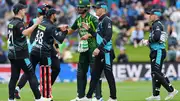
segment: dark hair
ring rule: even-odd
[[[48,10],[46,14],[46,17],[49,18],[50,18],[52,14],[56,14],[57,11],[53,8],[52,8]]]
[[[19,10],[27,8],[27,6],[20,3],[16,4],[15,4],[13,8],[13,11],[15,15],[17,15],[19,11]]]

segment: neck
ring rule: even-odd
[[[85,13],[81,15],[83,19],[84,17],[85,19],[85,17],[87,13]]]
[[[22,19],[23,19],[23,17],[19,15],[15,15],[15,17]]]
[[[159,21],[159,18],[155,18],[153,22],[157,21],[158,19]]]
[[[99,17],[99,18],[106,14],[104,11]]]
[[[155,16],[155,20],[154,21],[158,20],[160,18],[157,16]]]
[[[52,19],[49,20],[53,23],[54,23],[54,20]]]

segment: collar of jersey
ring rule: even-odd
[[[99,19],[99,21],[103,20],[104,17],[106,17],[106,14],[102,15]]]
[[[50,19],[46,18],[44,18],[44,20],[51,23],[52,25],[53,23]]]
[[[161,20],[159,20],[159,19],[155,21],[154,20],[153,24]]]
[[[23,21],[24,20],[17,17],[15,17],[13,18],[19,20]]]

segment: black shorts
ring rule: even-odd
[[[52,64],[52,62],[51,57],[40,57],[40,55],[31,54],[31,61],[34,68],[35,68],[38,63],[39,63],[41,67],[41,65],[48,66],[46,65],[51,66]]]
[[[35,71],[32,69],[32,65],[31,62],[29,58],[24,58],[26,59],[9,59],[11,63],[11,68],[16,68],[16,70],[22,69],[25,73],[29,73]],[[12,72],[12,71],[11,70],[11,72]],[[19,70],[19,72],[20,72],[20,71]]]

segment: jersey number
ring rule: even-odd
[[[13,43],[13,32],[10,30],[8,30],[8,43],[9,45]]]
[[[42,45],[43,41],[44,32],[43,32],[39,30],[38,29],[37,34],[35,40],[37,43],[38,41],[38,44]]]

